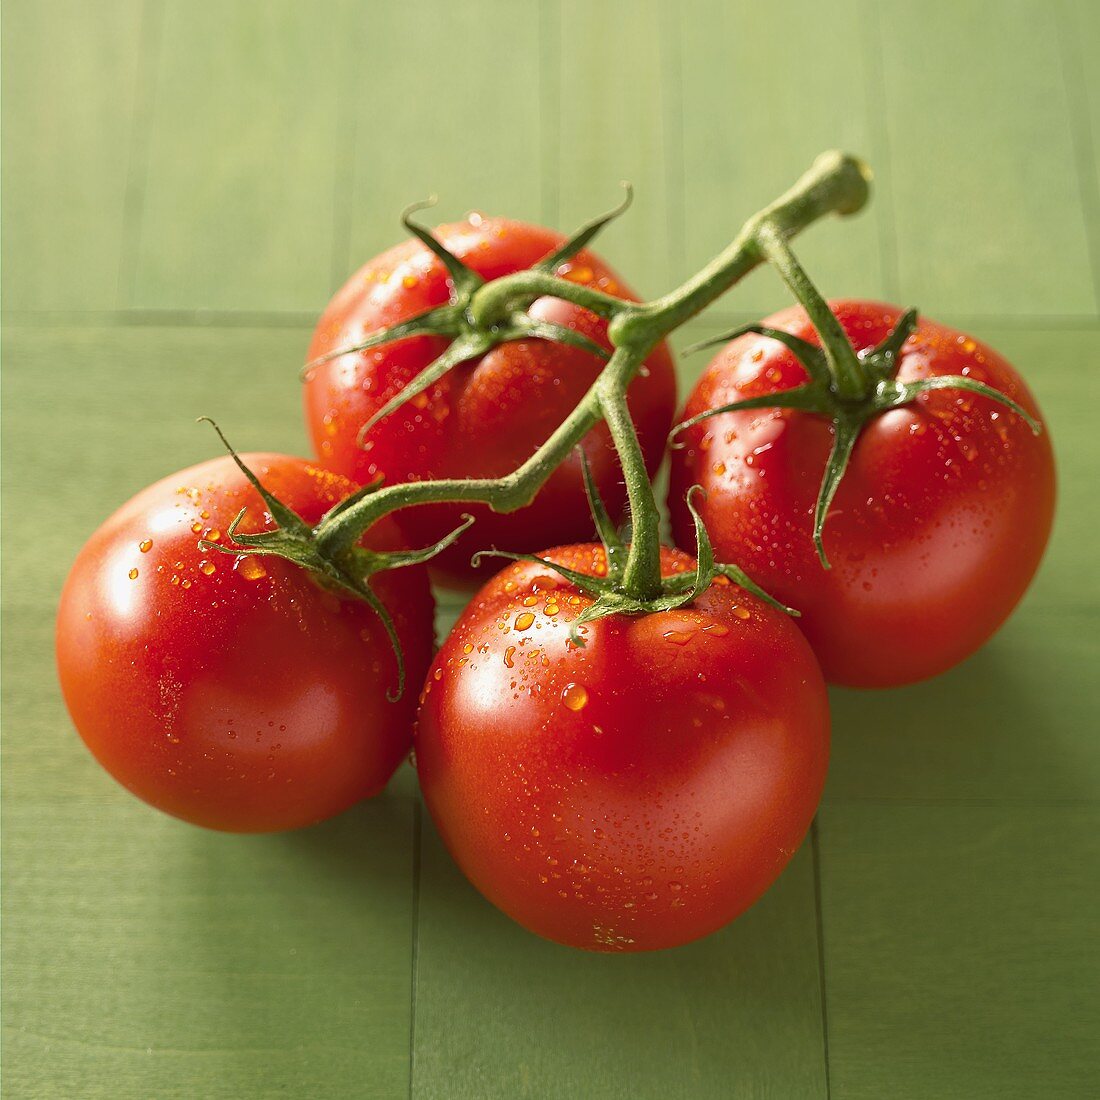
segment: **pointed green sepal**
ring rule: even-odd
[[[534,554],[512,552],[493,549],[477,551],[471,558],[471,565],[476,568],[484,557],[495,557],[520,562],[526,562],[540,565],[558,574],[583,591],[597,594],[605,589],[607,583],[604,578],[597,577],[574,570]]]
[[[749,398],[707,410],[674,426],[669,435],[670,440],[690,427],[718,415],[730,412],[761,408],[791,408],[830,416],[832,412],[832,404],[828,394],[812,382],[802,386]]]
[[[846,468],[856,441],[863,426],[862,419],[850,419],[839,416],[833,420],[834,437],[815,505],[813,533],[813,541],[821,565],[826,569],[832,568],[823,547],[823,530],[828,512]]]
[[[360,429],[357,436],[358,446],[363,447],[371,430],[381,421],[445,376],[450,370],[462,363],[481,356],[493,346],[493,338],[476,334],[464,334],[456,337],[440,355],[414,377],[402,390],[377,411],[371,417]]]
[[[862,358],[864,363],[872,368],[882,378],[894,378],[900,365],[900,352],[906,341],[916,328],[918,321],[918,310],[911,308],[904,313],[888,336]]]
[[[450,277],[454,290],[453,301],[471,293],[485,281],[447,249],[430,230],[412,221],[412,215],[418,211],[432,207],[439,200],[433,195],[427,199],[411,204],[402,212],[401,222],[405,229],[429,249],[444,265]]]
[[[729,342],[743,335],[756,334],[777,341],[791,351],[806,370],[810,380],[827,386],[830,380],[830,376],[825,355],[822,348],[785,331],[756,324],[749,324],[735,329],[721,335],[698,342],[685,349],[684,355],[689,355],[704,349]]]
[[[367,569],[369,574],[387,570],[425,563],[435,557],[454,543],[475,521],[475,517],[464,513],[460,524],[437,542],[423,548],[398,551],[367,551]]]
[[[622,185],[625,190],[625,196],[617,207],[587,222],[571,235],[565,243],[544,259],[533,265],[532,269],[554,274],[559,266],[574,256],[599,234],[605,226],[625,212],[631,204],[633,197],[633,188],[629,182],[623,180]]]
[[[333,350],[306,363],[300,370],[300,378],[305,382],[313,370],[335,359],[351,354],[357,354],[388,343],[419,336],[455,337],[463,330],[464,314],[461,306],[449,304],[425,311],[406,320],[369,334],[360,342]]]
[[[934,390],[947,389],[958,389],[977,394],[992,400],[1006,407],[1026,422],[1035,435],[1041,434],[1043,426],[1020,405],[1001,391],[984,383],[960,375],[958,376],[932,376],[909,383],[897,384],[897,395],[890,404],[894,407],[910,403],[922,393]]]
[[[269,512],[279,527],[286,530],[308,535],[312,530],[295,512],[285,505],[266,489],[255,474],[243,462],[215,421],[208,417],[198,417],[197,423],[210,423],[232,460],[259,494],[267,506]],[[243,509],[234,520],[231,530],[237,526],[245,514]]]
[[[582,445],[578,449],[580,455],[585,491],[598,536],[603,544],[607,559],[608,577],[616,581],[621,578],[626,549],[625,544],[604,505],[593,477],[587,455]]]
[[[581,332],[566,326],[540,320],[524,314],[517,314],[501,332],[501,342],[528,338],[539,339],[575,347],[594,355],[605,361],[609,359],[611,353]]]

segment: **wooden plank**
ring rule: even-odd
[[[890,174],[896,217],[902,298],[933,314],[950,310],[996,316],[1095,315],[1098,303],[1089,261],[1057,24],[1059,7],[1036,0],[1011,0],[997,7],[995,44],[992,40],[988,7],[936,0],[920,5],[902,5],[880,14],[885,99],[881,106],[890,127]]]
[[[875,169],[883,156],[873,133],[868,95],[875,65],[867,50],[866,15],[858,0],[830,4],[826,19],[817,5],[787,1],[769,5],[690,0],[677,4],[683,41],[683,140],[686,260],[691,270],[697,269],[731,240],[744,220],[791,185],[823,149],[841,148],[865,157]],[[831,219],[810,229],[795,246],[809,271],[827,296],[882,296],[888,273],[883,270],[883,225],[889,232],[890,194],[877,186],[871,210],[851,219]],[[767,314],[790,303],[790,295],[770,268],[755,273],[712,308],[718,313],[745,312]]]
[[[904,1100],[964,1096],[973,1100],[1081,1098],[1094,1092],[1096,1036],[1100,1030],[1100,969],[1095,944],[1095,914],[1099,901],[1100,815],[1096,806],[844,804],[830,804],[820,815],[821,854],[831,1087],[834,1100]]]
[[[1029,381],[1045,413],[1060,462],[1059,506],[1051,543],[1037,579],[1016,613],[989,645],[964,665],[928,683],[890,692],[834,691],[834,759],[826,797],[1013,798],[1077,799],[1100,791],[1100,746],[1093,732],[1098,701],[1093,671],[1100,660],[1100,638],[1094,626],[1100,614],[1100,588],[1095,581],[1092,544],[1100,515],[1091,472],[1100,460],[1100,444],[1089,412],[1100,399],[1100,381],[1088,365],[1100,358],[1100,333],[1094,330],[980,328],[976,333],[1014,362]]]
[[[18,807],[4,812],[5,880],[4,1055],[7,1096],[76,1096],[94,1098],[304,1096],[393,1098],[408,1089],[411,801],[385,796],[326,825],[292,835],[246,838],[205,833],[157,814],[122,793],[109,798],[92,793],[110,783],[87,757],[83,768],[86,794],[39,804],[25,793],[35,778],[24,769],[6,781],[22,791]],[[30,653],[8,652],[9,675],[33,675],[38,646]],[[8,737],[27,735],[21,716],[11,716]],[[67,729],[63,751],[81,752]],[[22,632],[28,620],[16,616],[10,626]],[[49,730],[60,735],[63,719],[56,715]]]
[[[7,326],[4,336],[4,585],[3,684],[4,1084],[10,1095],[130,1098],[301,1095],[393,1097],[408,1092],[415,805],[409,771],[385,795],[322,827],[287,836],[244,838],[208,833],[168,819],[139,803],[101,772],[72,730],[53,681],[52,633],[57,591],[79,544],[109,511],[153,478],[218,453],[221,445],[193,416],[213,410],[242,449],[301,447],[294,378],[307,332],[160,328],[42,329]],[[49,408],[48,430],[40,417],[10,412]],[[226,385],[227,363],[237,381]]]
[[[541,144],[539,8],[535,4],[517,5],[504,0],[480,0],[475,9],[460,5],[376,4],[362,7],[361,63],[356,66],[350,93],[355,105],[355,157],[350,242],[337,242],[338,265],[344,277],[372,256],[406,238],[398,217],[407,204],[437,194],[440,206],[422,216],[432,222],[456,220],[472,209],[535,221],[540,217]]]
[[[128,304],[157,309],[277,310],[320,309],[330,291],[332,238],[336,209],[337,161],[348,135],[341,130],[341,85],[352,46],[349,7],[341,0],[328,0],[320,6],[280,0],[259,4],[225,4],[215,0],[168,0],[160,43],[160,72],[153,110],[133,287],[128,289]]]
[[[1100,63],[1100,8],[1089,0],[1064,0],[1057,13],[1060,27],[1060,44],[1069,96],[1082,206],[1087,224],[1094,282],[1100,285],[1100,141],[1100,87],[1094,75]]]
[[[466,882],[426,820],[422,852],[412,1096],[426,1098],[599,1098],[800,1097],[826,1096],[817,959],[812,858],[807,843],[766,898],[727,929],[688,947],[645,955],[607,956],[579,952],[536,938],[498,912]]]
[[[561,5],[560,58],[560,227],[567,231],[616,204],[622,196],[618,183],[628,179],[635,187],[635,200],[629,211],[603,233],[595,247],[637,293],[649,298],[672,288],[682,265],[679,236],[675,229],[682,204],[680,177],[682,161],[679,127],[679,51],[671,8],[654,0],[608,0],[597,5],[579,0],[563,0]]]
[[[2,150],[4,310],[95,310],[116,307],[133,112],[142,44],[142,0],[111,0],[91,5],[78,0],[10,0],[3,8],[2,94],[5,106]]]

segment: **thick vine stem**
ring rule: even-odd
[[[411,552],[368,552],[359,545],[362,534],[386,514],[413,506],[447,502],[480,502],[503,514],[530,504],[542,486],[593,426],[605,418],[620,459],[630,505],[632,533],[629,546],[623,546],[601,504],[593,504],[594,517],[608,553],[609,572],[604,579],[586,578],[583,583],[598,597],[582,618],[587,621],[613,614],[644,614],[688,603],[720,573],[767,600],[772,600],[734,565],[714,563],[703,522],[695,515],[700,550],[693,574],[661,577],[658,511],[626,399],[627,388],[655,344],[768,258],[783,260],[780,244],[825,214],[852,214],[867,201],[869,172],[857,158],[834,152],[822,155],[788,193],[750,219],[731,245],[679,289],[646,305],[627,302],[555,275],[556,268],[593,238],[626,204],[584,225],[557,250],[531,269],[485,283],[426,229],[411,220],[412,207],[403,217],[404,226],[444,263],[451,277],[450,302],[385,330],[368,334],[360,344],[333,351],[309,366],[409,336],[427,334],[451,337],[450,347],[377,414],[374,421],[393,412],[453,366],[500,343],[531,338],[554,340],[606,356],[583,334],[532,318],[527,311],[536,297],[551,296],[572,302],[606,319],[613,350],[597,379],[559,427],[523,464],[506,477],[415,481],[387,486],[368,485],[336,506],[312,529],[277,503],[249,473],[277,522],[276,529],[247,535],[234,524],[223,552],[276,554],[308,569],[340,589],[367,601],[383,619],[398,657],[399,692],[403,686],[403,664],[392,620],[366,581],[372,573],[421,561],[451,544],[472,521],[468,519],[433,547]],[[592,500],[595,489],[586,467],[586,488]]]
[[[601,417],[600,387],[610,387],[623,393],[638,364],[628,352],[618,350],[575,408],[550,437],[530,458],[512,473],[500,479],[456,479],[402,483],[379,489],[320,525],[314,532],[321,553],[338,557],[354,547],[363,532],[381,517],[399,509],[422,504],[461,501],[475,501],[487,504],[497,512],[505,513],[517,510],[531,503],[541,486]]]
[[[624,408],[624,392],[647,355],[661,339],[724,293],[767,257],[761,239],[776,233],[787,239],[827,214],[851,215],[867,203],[870,172],[860,159],[835,151],[820,155],[809,170],[787,193],[748,220],[735,240],[709,264],[675,291],[646,304],[629,303],[538,269],[523,271],[484,284],[474,290],[464,312],[474,330],[499,329],[522,306],[545,294],[570,301],[609,319],[609,337],[615,351],[595,383],[550,438],[517,470],[501,479],[460,479],[414,482],[390,486],[368,495],[314,531],[322,553],[338,556],[347,552],[370,525],[386,514],[409,506],[450,501],[479,501],[499,512],[512,512],[530,503],[550,474],[610,408],[615,419]],[[644,491],[639,475],[633,426],[627,416],[617,431],[609,417],[630,493],[633,529],[631,566],[623,574],[641,592],[660,582],[655,549],[658,545],[656,508],[646,477]]]
[[[611,322],[608,335],[616,346],[634,342],[652,345],[709,305],[765,259],[760,236],[772,230],[788,240],[817,220],[829,214],[850,215],[862,209],[869,196],[870,169],[860,158],[836,151],[820,154],[811,167],[787,193],[749,219],[733,242],[707,265],[676,290],[641,307],[623,313]]]

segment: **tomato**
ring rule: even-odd
[[[133,793],[170,814],[210,828],[251,833],[289,829],[323,820],[380,791],[410,747],[415,708],[414,691],[393,704],[385,696],[397,683],[396,662],[382,622],[365,603],[324,590],[303,570],[278,557],[234,557],[199,549],[199,539],[219,540],[241,508],[249,509],[240,531],[259,531],[272,524],[261,499],[228,456],[176,473],[137,494],[98,529],[79,553],[62,593],[57,625],[57,658],[64,697],[79,734],[105,769]],[[425,571],[421,566],[377,574],[369,583],[395,619],[411,682],[419,684],[431,658],[433,606]],[[295,457],[255,453],[243,458],[269,491],[311,524],[355,488],[347,480]],[[368,532],[367,544],[379,549],[397,548],[396,529],[384,522]]]
[[[811,650],[787,617],[722,578],[684,608],[640,617],[613,616],[583,625],[584,648],[568,642],[571,622],[593,601],[543,565],[516,563],[491,579],[473,599],[439,652],[425,686],[415,740],[418,774],[427,805],[455,861],[488,899],[528,929],[564,944],[600,951],[638,951],[679,945],[716,930],[752,904],[780,873],[807,832],[821,793],[827,764],[829,725],[825,684]],[[589,543],[552,550],[547,558],[592,576],[607,571],[604,548]],[[680,551],[663,551],[664,575],[690,570],[695,562]]]
[[[603,361],[585,350],[533,338],[499,345],[478,359],[457,366],[433,386],[375,426],[361,446],[356,438],[364,423],[448,346],[445,338],[417,336],[359,354],[349,354],[307,371],[305,407],[315,451],[323,463],[362,484],[383,475],[388,483],[434,478],[501,477],[523,464],[566,417],[599,374]],[[500,567],[491,560],[479,573],[469,565],[472,552],[490,547],[533,553],[543,546],[592,537],[592,527],[585,500],[579,456],[575,454],[553,473],[531,506],[504,516],[482,505],[442,504],[408,509],[398,517],[415,545],[430,545],[456,527],[464,510],[478,517],[472,529],[431,564],[436,579],[462,587]],[[354,275],[327,305],[308,351],[310,361],[449,300],[445,267],[420,243],[410,240],[375,258]],[[435,233],[445,246],[487,281],[528,268],[563,244],[559,233],[516,221],[472,215],[467,222],[441,226]],[[654,350],[628,391],[629,404],[651,475],[661,460],[676,401],[674,366],[665,344]],[[606,426],[601,424],[586,435],[583,445],[598,487],[613,515],[622,514],[625,492]],[[606,323],[586,310],[558,299],[542,298],[531,306],[532,317],[574,328],[607,348]],[[616,275],[593,254],[584,250],[557,270],[566,278],[635,301]]]
[[[691,548],[695,535],[683,495],[695,483],[707,493],[698,503],[719,560],[734,561],[769,593],[802,612],[799,622],[832,683],[879,688],[919,681],[948,669],[982,646],[1010,614],[1034,575],[1051,532],[1056,480],[1049,434],[1034,435],[1024,420],[994,400],[968,392],[944,389],[922,393],[914,403],[873,417],[858,440],[824,526],[824,547],[833,568],[822,569],[812,542],[812,514],[833,434],[823,417],[790,409],[737,411],[706,420],[683,433],[684,449],[673,451],[670,499],[676,543]],[[685,418],[749,396],[789,389],[806,381],[805,371],[789,351],[771,339],[747,334],[727,345],[711,362],[686,403]],[[964,375],[999,389],[1039,419],[1036,402],[1015,370],[992,349],[943,325],[922,318],[901,352],[898,380],[904,382],[937,375]],[[902,313],[896,307],[873,302],[841,301],[831,305],[857,351],[873,347],[892,330]],[[764,324],[819,342],[801,307],[777,313]]]

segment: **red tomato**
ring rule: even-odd
[[[988,398],[956,390],[924,392],[913,404],[881,414],[868,423],[856,446],[824,527],[824,546],[833,568],[821,568],[812,543],[812,515],[833,432],[823,417],[791,410],[751,410],[719,415],[684,432],[685,449],[673,451],[670,504],[677,543],[688,548],[694,545],[693,525],[683,498],[690,485],[701,484],[707,498],[696,500],[720,560],[736,562],[769,593],[802,612],[799,622],[832,683],[881,687],[915,682],[947,670],[980,647],[1004,621],[1027,588],[1047,543],[1053,517],[1055,480],[1049,433],[1036,436],[1019,416]],[[901,353],[899,381],[959,373],[1000,390],[1039,418],[1036,402],[1015,370],[996,352],[961,333],[923,318]],[[804,383],[805,371],[790,352],[771,339],[749,335],[734,340],[713,359],[688,400],[684,418],[743,398]],[[857,351],[872,347],[892,330],[902,311],[874,302],[842,301],[831,305]],[[764,324],[819,342],[801,307],[771,316]]]
[[[316,452],[325,464],[363,484],[383,475],[388,483],[435,478],[499,477],[513,471],[535,452],[578,402],[599,373],[603,362],[586,351],[541,340],[523,340],[497,346],[479,359],[458,366],[434,386],[375,426],[362,447],[356,440],[362,425],[447,346],[445,338],[417,337],[335,360],[311,370],[305,389],[306,414]],[[398,519],[415,545],[430,545],[458,525],[463,511],[477,516],[475,527],[431,563],[435,578],[462,587],[500,567],[491,560],[478,573],[469,565],[472,552],[490,547],[531,552],[544,546],[592,536],[578,455],[574,454],[552,475],[531,506],[506,516],[482,506],[443,504],[408,509]],[[448,300],[448,278],[442,265],[421,243],[410,240],[375,258],[353,276],[329,304],[316,329],[308,354],[310,361]],[[549,230],[519,222],[473,215],[467,222],[442,226],[435,232],[444,245],[487,281],[527,268],[556,249],[565,238]],[[660,463],[676,402],[674,365],[664,343],[653,352],[629,390],[629,403],[651,474]],[[607,428],[602,423],[588,434],[583,445],[601,493],[614,516],[623,512],[625,491]],[[532,305],[532,316],[575,328],[606,347],[606,323],[584,309],[558,299],[543,298]],[[598,257],[584,250],[558,270],[565,277],[633,301],[633,295]]]
[[[78,555],[62,594],[57,626],[57,657],[63,693],[77,730],[102,766],[133,793],[168,813],[210,828],[250,833],[288,829],[321,821],[380,791],[409,749],[415,704],[412,691],[395,704],[385,698],[397,681],[396,662],[381,621],[365,604],[324,591],[305,571],[277,557],[236,558],[198,548],[200,538],[218,540],[241,508],[249,509],[241,531],[258,531],[271,524],[259,495],[227,456],[174,474],[137,494],[97,530]],[[370,583],[395,618],[411,682],[419,684],[431,658],[433,606],[424,568],[408,568],[378,574]],[[297,458],[256,453],[243,459],[273,494],[311,523],[354,489],[347,480]],[[368,546],[396,548],[396,532],[382,523],[368,533]]]
[[[642,617],[615,616],[587,624],[583,649],[567,641],[571,622],[592,600],[543,566],[517,562],[496,576],[475,596],[438,654],[424,691],[416,735],[417,769],[427,805],[453,858],[487,898],[528,929],[561,943],[600,951],[638,951],[679,945],[717,930],[752,904],[777,877],[803,839],[818,804],[826,771],[829,729],[826,691],[819,667],[801,634],[785,616],[722,578],[688,607]],[[546,556],[575,570],[598,575],[607,569],[604,548],[590,544],[560,548]],[[679,551],[662,552],[664,574],[690,570],[694,561]]]

